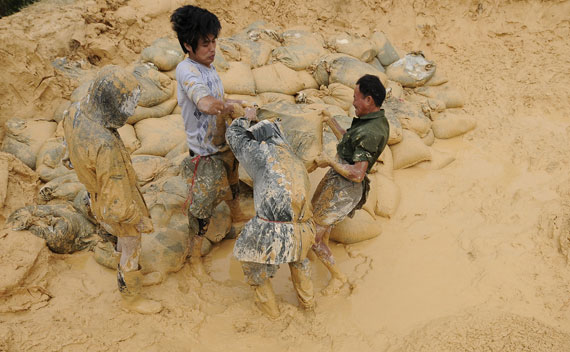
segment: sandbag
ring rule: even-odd
[[[452,154],[447,152],[441,151],[431,148],[431,156],[432,154],[431,160],[418,163],[413,167],[430,170],[438,170],[443,168],[449,165],[455,160],[455,156]]]
[[[446,103],[445,104],[446,108],[458,108],[463,107],[464,103],[464,99],[462,93],[458,90],[451,87],[446,84],[443,85],[437,86],[421,87],[416,89],[416,92],[424,96],[440,100]]]
[[[319,87],[318,83],[317,83],[312,74],[307,71],[297,71],[298,73],[298,78],[299,82],[301,82],[304,88],[302,89],[312,89],[310,88],[318,89]]]
[[[351,58],[349,55],[340,53],[331,53],[323,56],[317,60],[310,66],[307,69],[313,76],[319,87],[323,85],[328,86],[329,84],[331,66],[334,61],[339,58],[346,57]]]
[[[8,217],[7,224],[14,231],[28,230],[36,236],[45,240],[48,247],[52,252],[63,254],[68,254],[85,249],[90,245],[94,244],[95,240],[94,236],[97,231],[96,226],[75,209],[70,203],[65,204],[49,205],[34,205],[25,207],[17,210]]]
[[[392,145],[396,144],[402,141],[403,137],[403,130],[402,125],[396,114],[388,113],[387,114],[385,109],[385,117],[387,118],[389,125],[389,136],[387,144]]]
[[[15,210],[20,208],[37,202],[37,189],[40,183],[38,174],[13,155],[8,153],[0,152],[0,220],[3,220]]]
[[[293,104],[296,102],[294,96],[286,94],[269,92],[265,92],[267,93],[260,93],[258,96],[261,100],[263,105],[269,104],[275,102],[284,102]]]
[[[427,134],[423,137],[421,137],[421,138],[425,145],[430,146],[435,142],[435,136],[431,127]]]
[[[186,141],[184,141],[169,151],[164,157],[172,161],[175,158],[182,154],[186,155],[185,156],[189,155],[189,149]]]
[[[54,200],[64,200],[72,202],[80,191],[85,190],[85,186],[79,181],[75,172],[74,172],[56,178],[50,181],[40,188],[39,193],[39,197],[42,201],[47,202]]]
[[[128,152],[131,153],[140,148],[141,144],[136,135],[134,127],[126,123],[125,125],[118,129],[117,130]]]
[[[142,154],[149,155],[164,156],[172,149],[181,143],[186,140],[186,133],[181,115],[170,115],[160,118],[150,118],[137,122],[134,126],[137,136],[141,143],[141,147],[131,154],[138,155]]]
[[[215,51],[215,55],[214,62],[212,63],[218,73],[224,72],[228,70],[230,68],[229,63],[223,54],[220,48],[217,46]]]
[[[426,82],[425,82],[424,86],[438,86],[448,82],[448,78],[441,73],[440,70],[436,70],[436,71],[432,77]]]
[[[180,214],[186,217],[183,206],[188,194],[186,182],[179,176],[165,176],[153,182],[146,184],[141,190],[151,216],[153,223],[157,228],[164,227],[174,228],[179,230],[183,229],[188,230],[188,223],[187,219],[178,218],[176,214]],[[185,224],[179,225],[180,220]]]
[[[377,57],[381,64],[386,67],[395,62],[400,58],[397,52],[385,35],[384,33],[380,32],[374,32],[371,37],[371,39],[374,43],[378,52]]]
[[[226,38],[219,40],[221,52],[230,60],[241,61],[248,64],[252,68],[263,66],[268,62],[271,52],[275,46],[268,41],[262,39],[258,40],[253,40],[247,33],[243,32],[235,35],[229,38]],[[235,54],[237,50],[239,54]]]
[[[254,78],[256,89],[258,93],[269,92],[282,93],[284,94],[293,95],[304,88],[303,84],[298,79],[298,73],[282,64],[283,63],[276,63],[257,68],[252,70]]]
[[[316,47],[323,48],[325,42],[321,34],[310,31],[310,29],[306,28],[292,28],[284,31],[281,35],[283,42],[283,46],[297,46]]]
[[[430,118],[426,116],[422,108],[421,104],[399,99],[389,98],[385,100],[383,106],[387,118],[395,117],[399,120],[403,128],[415,132],[418,136],[423,137],[428,134],[431,126],[431,122]]]
[[[36,164],[36,171],[43,182],[48,182],[58,177],[75,172],[66,168],[61,161],[65,153],[64,138],[62,137],[57,137],[55,138],[51,138],[45,141],[38,153]]]
[[[348,111],[352,105],[353,101],[354,90],[340,83],[332,83],[327,87],[320,87],[324,94],[323,93],[322,99],[324,103],[341,107],[343,110]]]
[[[418,87],[424,85],[434,74],[436,70],[435,62],[426,60],[422,52],[413,52],[408,54],[403,58],[393,63],[386,68],[386,73],[389,79],[397,82],[401,84],[405,87]]]
[[[138,104],[139,106],[150,107],[157,105],[167,100],[173,96],[174,88],[173,81],[166,75],[153,68],[147,64],[140,64],[131,69],[138,82],[141,90],[141,95]]]
[[[47,121],[39,119],[32,119],[26,120],[18,118],[11,118],[5,122],[5,136],[2,145],[2,151],[14,155],[32,169],[35,169],[36,165],[37,154],[45,141],[53,136],[57,127],[57,123],[53,121]]]
[[[357,80],[366,74],[376,75],[385,86],[387,78],[385,74],[372,66],[355,58],[349,57],[341,57],[334,60],[330,66],[330,70],[329,83],[340,83],[351,88],[355,88]]]
[[[148,183],[166,177],[177,175],[179,171],[171,161],[164,157],[149,155],[137,155],[132,157],[132,164],[137,176],[137,183],[141,188]]]
[[[65,111],[68,110],[72,103],[72,102],[68,100],[63,100],[58,106],[54,112],[53,116],[53,120],[58,124],[63,120]]]
[[[241,100],[251,104],[256,104],[260,106],[264,104],[263,99],[259,96],[242,95],[234,94],[227,94],[225,99],[237,100]]]
[[[394,170],[410,167],[422,161],[431,160],[431,155],[430,148],[424,144],[420,137],[415,133],[407,130],[403,130],[403,138],[401,142],[391,146],[391,148],[394,164]]]
[[[391,218],[397,210],[400,204],[401,194],[399,186],[390,178],[386,177],[379,173],[375,178],[374,186],[378,195],[374,211],[376,215],[387,218]]]
[[[47,277],[50,267],[49,262],[50,254],[45,242],[28,231],[15,231],[8,229],[2,229],[0,235],[0,313],[11,313],[40,308],[47,305],[52,296],[47,289],[48,285]]]
[[[439,115],[438,119],[435,120],[432,124],[432,129],[436,138],[445,139],[452,138],[461,135],[470,131],[474,129],[477,125],[477,121],[473,118],[469,116],[456,114],[447,111],[444,113]]]
[[[141,62],[151,62],[161,71],[169,71],[176,68],[177,64],[183,60],[185,55],[180,46],[179,42],[165,37],[156,39],[149,47],[142,50],[141,55]]]
[[[312,104],[317,103],[324,104],[323,97],[326,93],[322,90],[311,88],[313,89],[305,89],[297,93],[295,97],[295,102],[301,104]]]
[[[275,48],[271,53],[270,63],[276,62],[280,62],[289,68],[297,71],[306,69],[309,66],[320,57],[326,53],[325,49],[319,46],[295,45],[290,46],[283,46]]]
[[[351,35],[347,33],[339,33],[328,38],[326,45],[331,49],[337,52],[347,54],[356,58],[364,62],[372,61],[378,53],[374,43],[371,40],[364,37],[359,37]]]
[[[156,105],[149,107],[137,106],[133,115],[128,118],[127,123],[132,125],[142,120],[149,118],[158,118],[172,114],[174,109],[177,105],[177,99],[174,97]]]
[[[230,231],[232,223],[230,213],[230,209],[226,202],[221,202],[214,210],[211,219],[207,232],[204,236],[212,243],[218,243],[222,241]]]
[[[337,242],[345,244],[352,244],[373,238],[379,236],[382,232],[381,221],[375,219],[365,210],[361,209],[356,211],[353,218],[347,217],[338,224],[333,227],[330,234],[330,239]]]
[[[226,72],[219,72],[219,75],[222,81],[224,88],[224,92],[227,94],[256,95],[256,85],[252,71],[248,63],[240,62],[228,62],[229,67]]]
[[[380,71],[384,73],[385,73],[385,69],[382,65],[377,57],[375,57],[369,62],[368,63]]]
[[[296,155],[304,162],[305,166],[309,172],[313,170],[317,167],[315,159],[322,150],[322,134],[323,126],[321,113],[322,109],[312,109],[305,105],[300,105],[281,102],[277,102],[265,105],[259,110],[257,115],[260,120],[275,118],[280,118],[282,127],[286,135],[287,139]]]
[[[393,180],[394,161],[393,160],[392,152],[389,146],[386,146],[380,155],[378,159],[371,172],[378,173]]]
[[[399,83],[388,79],[385,86],[387,92],[386,97],[386,98],[390,98],[390,97],[398,99],[403,99],[404,95],[404,91],[402,85]]]

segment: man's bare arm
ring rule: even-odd
[[[211,115],[216,115],[224,113],[231,113],[233,110],[233,105],[231,104],[225,103],[221,100],[217,99],[212,96],[206,96],[198,101],[197,107],[200,112]]]
[[[353,165],[341,163],[336,160],[330,159],[327,155],[320,154],[316,160],[318,167],[326,167],[330,166],[338,173],[344,177],[354,182],[362,182],[366,174],[366,171],[368,167],[368,161],[363,161],[357,162]]]
[[[322,114],[323,118],[323,122],[327,123],[333,133],[339,141],[346,132],[338,123],[334,117],[326,110],[323,110]]]

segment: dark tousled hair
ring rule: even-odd
[[[378,77],[370,74],[366,74],[359,79],[356,83],[359,87],[359,90],[364,97],[369,96],[373,98],[374,102],[377,107],[381,107],[385,99],[386,95],[386,90]]]
[[[181,46],[185,54],[189,51],[184,47],[184,43],[188,44],[195,53],[200,39],[205,39],[212,35],[217,38],[221,29],[221,25],[216,15],[205,9],[190,5],[186,5],[179,8],[174,11],[170,19],[173,29],[176,33]]]

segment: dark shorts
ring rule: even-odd
[[[317,225],[324,226],[332,226],[337,224],[354,211],[361,202],[363,195],[363,188],[366,184],[351,181],[338,174],[332,167],[325,175],[318,185],[312,198],[313,214],[313,219]]]
[[[189,156],[182,161],[181,168],[181,176],[187,180],[189,195],[186,206],[188,209],[188,215],[201,219],[206,219],[211,217],[214,210],[221,201],[233,199],[231,188],[239,185],[238,162],[232,152],[229,150],[221,153],[208,156]]]

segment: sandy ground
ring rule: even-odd
[[[244,282],[239,264],[230,256],[233,241],[225,241],[204,259],[213,281],[202,284],[192,277],[188,266],[147,292],[164,303],[165,310],[157,316],[143,316],[120,311],[114,272],[97,265],[89,252],[66,256],[52,255],[49,260],[48,289],[53,297],[47,305],[19,313],[0,314],[0,350],[69,351],[74,350],[233,351],[570,351],[570,272],[565,258],[569,193],[570,128],[570,39],[570,1],[360,1],[200,1],[221,18],[225,37],[255,19],[265,19],[278,25],[311,24],[317,30],[343,27],[364,34],[380,28],[402,52],[421,49],[466,97],[465,111],[478,120],[478,129],[460,138],[436,141],[435,148],[455,153],[457,160],[439,172],[411,168],[395,171],[395,179],[402,191],[402,202],[395,216],[384,224],[381,237],[351,246],[336,245],[333,249],[341,268],[348,274],[352,286],[333,297],[319,296],[315,313],[299,312],[286,266],[281,268],[274,283],[282,302],[282,318],[270,322],[254,308],[252,292]],[[104,12],[91,11],[95,3],[44,0],[20,13],[0,20],[2,71],[0,75],[0,121],[13,116],[51,116],[58,102],[78,84],[56,73],[49,64],[57,55],[120,65],[131,61],[139,51],[160,35],[169,34],[168,13],[180,3],[175,1],[130,0],[129,5],[138,10],[134,15],[127,10],[106,18],[113,27],[95,26]],[[314,270],[314,285],[320,289],[327,283],[327,272],[319,263]],[[109,9],[119,4],[108,0]]]

